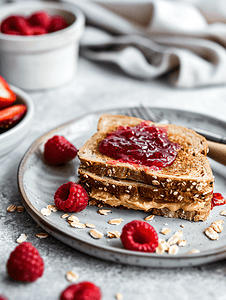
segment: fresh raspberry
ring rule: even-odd
[[[7,34],[10,31],[12,35],[12,31],[19,32],[21,36],[22,35],[31,35],[32,33],[31,29],[25,17],[13,15],[7,18],[2,22],[1,29],[2,32]]]
[[[39,35],[46,34],[47,33],[46,29],[39,26],[36,26],[31,28],[32,30],[32,35]]]
[[[47,31],[50,25],[51,21],[51,17],[47,12],[43,11],[38,11],[34,13],[27,19],[29,24],[34,27],[41,27]]]
[[[80,185],[71,181],[60,186],[57,190],[54,196],[55,205],[57,206],[59,210],[67,212],[78,212],[83,210],[88,204],[88,196],[84,188]]]
[[[0,300],[7,300],[9,299],[4,296],[5,295],[0,295]]]
[[[65,138],[61,136],[56,135],[47,141],[44,147],[44,157],[47,162],[52,165],[59,165],[64,164],[73,159],[77,154],[78,149]]]
[[[29,242],[23,242],[15,248],[15,250],[11,253],[7,263],[7,270],[10,277],[14,280],[18,281],[33,282],[37,280],[38,278],[42,276],[44,269],[44,264],[43,260],[39,254],[38,250]]]
[[[87,281],[88,282],[83,282],[76,284],[71,285],[64,290],[61,294],[60,300],[101,300],[102,297],[100,288],[96,286],[96,285],[92,283]]]
[[[125,248],[129,250],[145,252],[154,252],[155,250],[158,245],[158,236],[155,230],[151,225],[146,222],[139,220],[133,220],[125,225],[122,230],[121,239],[122,243],[124,247]]]
[[[51,18],[51,24],[50,22],[49,32],[53,32],[61,30],[67,27],[67,25],[66,21],[63,17],[59,16],[56,15]]]

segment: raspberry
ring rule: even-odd
[[[60,300],[101,300],[102,297],[100,288],[98,287],[94,284],[90,282],[86,281],[87,282],[83,282],[76,284],[71,285],[64,290],[61,294]]]
[[[30,35],[32,34],[31,29],[25,17],[21,16],[17,15],[19,16],[12,15],[4,20],[2,23],[1,27],[1,31],[4,33],[12,32],[13,31],[19,32],[20,35]]]
[[[27,19],[29,24],[34,27],[41,27],[47,31],[50,25],[51,21],[51,17],[47,12],[43,11],[38,11],[34,13]]]
[[[88,196],[84,188],[80,185],[71,181],[60,186],[57,190],[54,196],[55,205],[57,206],[59,210],[67,212],[78,212],[83,210],[88,204]]]
[[[0,295],[0,300],[7,300],[9,299],[4,296],[5,295]]]
[[[36,26],[31,28],[32,30],[32,35],[39,35],[46,34],[47,33],[46,29],[43,28],[39,26]]]
[[[44,157],[47,162],[52,165],[57,165],[64,164],[73,159],[77,155],[77,151],[78,151],[75,146],[70,143],[67,139],[62,136],[56,136],[58,135],[54,136],[46,142],[44,149]]]
[[[50,26],[49,28],[49,32],[53,32],[61,30],[67,27],[67,24],[64,18],[60,16],[53,16],[51,20]]]
[[[35,281],[40,277],[42,276],[44,269],[44,264],[43,260],[39,254],[38,250],[30,243],[28,242],[23,242],[15,248],[15,249],[11,254],[8,260],[7,265],[7,270],[9,275],[13,280],[20,281],[31,282]]]
[[[125,248],[129,250],[145,252],[154,252],[155,250],[158,245],[158,236],[155,230],[151,225],[146,222],[139,220],[133,220],[125,225],[122,230],[121,239],[122,243],[124,247]]]

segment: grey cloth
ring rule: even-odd
[[[99,62],[110,62],[116,64],[127,74],[136,78],[148,80],[163,76],[167,76],[169,83],[176,87],[187,88],[224,84],[226,83],[226,23],[226,16],[226,3],[220,8],[216,1],[196,1],[196,5],[191,1],[169,1],[163,0],[140,2],[122,2],[117,1],[111,2],[87,2],[70,0],[84,12],[87,22],[85,33],[81,41],[81,55],[88,59]]]

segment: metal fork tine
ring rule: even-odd
[[[127,116],[130,116],[140,118],[144,120],[149,120],[154,122],[157,123],[169,124],[170,123],[169,120],[165,119],[162,118],[156,115],[155,114],[151,109],[142,105],[139,106],[141,107],[138,107],[130,108],[126,113]]]

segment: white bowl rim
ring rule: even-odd
[[[79,30],[83,28],[85,21],[85,17],[82,11],[74,5],[70,3],[64,2],[56,3],[49,1],[44,2],[38,1],[23,1],[21,2],[16,2],[2,5],[1,8],[0,15],[5,11],[10,10],[10,8],[20,8],[25,6],[31,8],[36,6],[37,4],[37,9],[41,10],[42,9],[49,8],[60,9],[66,11],[73,14],[76,18],[75,22],[74,22],[64,29],[54,32],[46,34],[40,35],[25,36],[11,35],[5,34],[0,32],[0,38],[1,40],[10,41],[27,41],[31,42],[36,41],[44,41],[51,38],[55,38],[62,34],[68,33],[72,31]]]
[[[27,111],[23,119],[17,124],[13,127],[7,131],[1,134],[0,135],[0,143],[1,141],[1,140],[6,139],[12,135],[17,133],[18,132],[25,126],[30,122],[34,114],[34,105],[33,101],[29,95],[25,92],[19,88],[10,84],[10,87],[13,91],[17,95],[22,99],[27,107]]]

